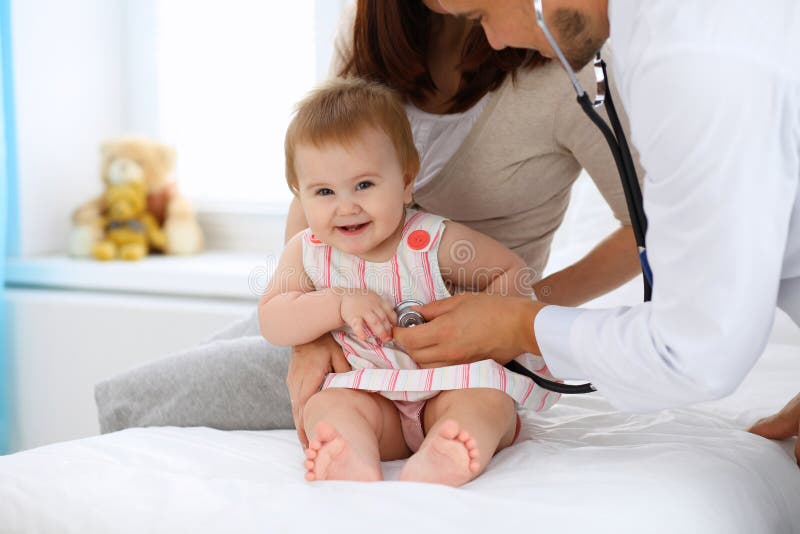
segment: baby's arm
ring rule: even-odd
[[[391,340],[392,323],[397,320],[391,305],[375,293],[365,289],[337,288],[315,290],[313,283],[304,270],[302,258],[302,234],[297,234],[287,243],[272,279],[259,303],[259,322],[262,335],[273,344],[281,346],[295,346],[311,342],[326,333],[348,324],[363,341],[372,333],[385,341]]]
[[[521,296],[530,297],[534,275],[520,257],[499,242],[462,224],[448,221],[438,251],[438,260],[443,279],[461,290],[468,291],[476,291],[505,296]]]
[[[308,343],[343,325],[340,311],[341,305],[341,296],[331,289],[315,290],[313,283],[304,270],[302,258],[302,233],[294,236],[286,245],[274,274],[258,305],[259,322],[262,335],[272,344],[284,346],[294,346]]]

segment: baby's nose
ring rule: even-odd
[[[338,208],[339,214],[344,215],[359,213],[361,209],[358,203],[348,199],[342,199],[339,203]]]

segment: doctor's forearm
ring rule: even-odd
[[[600,296],[620,286],[641,272],[634,235],[630,226],[623,226],[613,232],[576,263],[539,281],[533,286],[538,299],[545,302],[565,306],[577,306]]]

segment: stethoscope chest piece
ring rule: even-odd
[[[397,315],[397,326],[407,328],[417,326],[425,323],[426,322],[423,316],[417,311],[410,308],[424,305],[422,302],[414,299],[407,299],[402,301],[395,306],[394,310]]]

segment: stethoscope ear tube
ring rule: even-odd
[[[646,254],[645,239],[647,228],[647,220],[644,212],[642,195],[631,154],[609,92],[607,92],[605,101],[612,126],[617,132],[616,136],[595,110],[586,93],[576,98],[579,104],[586,114],[598,128],[604,136],[608,144],[619,172],[635,238],[639,251],[640,261],[642,265],[644,289],[644,301],[649,301],[652,294],[652,276]]]

